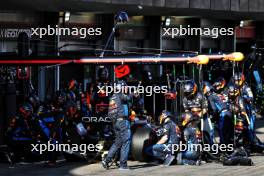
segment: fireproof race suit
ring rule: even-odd
[[[168,137],[166,143],[162,144],[155,144],[145,149],[146,153],[159,159],[164,160],[167,154],[174,154],[175,151],[172,151],[173,148],[172,145],[178,145],[179,143],[180,137],[178,133],[177,135],[176,129],[176,125],[173,121],[169,119],[170,120],[166,120],[162,126],[163,132],[161,135],[161,137],[167,135]]]
[[[230,143],[230,136],[232,136],[233,135],[232,130],[233,128],[231,127],[232,121],[231,116],[232,116],[231,112],[227,109],[227,105],[216,93],[212,92],[211,94],[207,96],[208,102],[208,104],[209,110],[213,111],[211,113],[215,116],[219,116],[218,125],[219,130],[220,142],[223,143],[227,144]]]
[[[253,142],[255,135],[249,128],[250,122],[249,118],[246,112],[246,105],[244,99],[240,96],[238,96],[233,99],[229,98],[228,105],[228,107],[230,111],[234,115],[235,121],[235,127],[236,133],[241,133],[240,135],[242,138],[241,134],[244,134],[243,131],[246,130],[247,137],[249,141],[253,143]],[[239,128],[239,123],[242,122],[243,126]],[[238,134],[235,136],[238,137],[237,139],[234,139],[238,142],[239,140]]]
[[[188,111],[193,112],[193,110],[198,109],[206,109],[208,107],[208,103],[206,99],[201,93],[197,93],[193,98],[189,99],[185,97],[184,96],[183,102],[183,106],[185,111]]]
[[[120,149],[120,167],[122,168],[126,168],[127,166],[128,154],[129,154],[131,139],[131,134],[130,123],[128,120],[128,104],[127,104],[130,99],[130,97],[131,96],[120,93],[116,94],[112,94],[114,95],[111,97],[109,102],[108,117],[112,120],[114,128],[115,136],[116,137],[114,142],[109,151],[107,156],[105,160],[106,163],[109,163],[115,156],[119,149]]]
[[[199,139],[197,137],[197,128],[195,128],[190,125],[188,125],[184,130],[183,132],[185,144],[187,145],[187,149],[178,154],[177,159],[177,164],[190,165],[197,165],[200,157]],[[198,146],[195,146],[196,145]]]
[[[207,115],[202,114],[205,113],[202,111],[206,110],[207,111],[208,106],[208,102],[205,96],[198,92],[196,95],[191,98],[188,98],[184,97],[183,101],[183,105],[185,112],[191,112],[193,116],[197,118],[197,119],[202,118],[203,118],[204,123],[203,123],[204,125],[201,130],[203,130],[207,131],[210,137],[210,142],[212,145],[213,141],[213,137],[214,133],[212,125],[210,120],[207,116]]]

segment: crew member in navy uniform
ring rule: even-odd
[[[198,89],[196,83],[193,81],[187,81],[189,82],[185,83],[184,88],[183,109],[184,107],[185,112],[190,112],[195,116],[201,117],[207,112],[208,104],[208,103],[206,99],[197,89]]]
[[[152,146],[151,146],[146,149],[146,153],[147,153],[152,156],[153,156],[158,159],[160,159],[164,161],[164,166],[170,166],[174,160],[175,159],[175,155],[174,152],[176,152],[171,150],[174,148],[172,145],[177,145],[179,144],[180,136],[178,132],[177,134],[177,127],[175,123],[170,119],[171,115],[169,111],[163,110],[159,118],[161,126],[161,129],[158,131],[161,131],[159,135],[157,135],[161,137],[157,143]]]
[[[252,150],[253,149],[262,152],[264,148],[264,145],[260,142],[254,139],[256,139],[257,138],[256,133],[251,130],[250,129],[250,123],[251,123],[248,115],[246,111],[246,104],[244,98],[242,98],[240,94],[239,87],[238,87],[234,85],[229,85],[228,92],[228,99],[229,99],[228,103],[228,107],[232,113],[236,116],[236,122],[235,127],[236,137],[235,142],[236,146],[234,147],[238,147],[241,145],[247,145],[244,147],[247,147]]]
[[[116,155],[119,150],[120,150],[120,170],[129,170],[129,168],[127,165],[128,156],[130,148],[131,138],[131,134],[130,123],[128,119],[129,118],[128,107],[128,102],[131,98],[131,95],[120,92],[121,93],[114,93],[110,98],[109,103],[108,116],[112,121],[115,134],[115,140],[110,149],[107,156],[102,162],[103,167],[107,169],[109,168],[109,164]],[[122,86],[126,87],[126,83],[123,81],[119,81],[116,85],[118,86],[116,86],[118,90],[122,89]]]
[[[251,89],[245,82],[245,77],[243,73],[235,73],[235,74],[232,79],[233,79],[234,84],[237,86],[240,92],[241,97],[243,98],[246,106],[246,111],[249,117],[250,123],[250,130],[253,132],[251,133],[255,133],[255,125],[256,115],[256,111],[254,107],[253,100],[254,102],[254,97],[253,93]]]
[[[197,123],[199,123],[199,120],[190,113],[184,113],[182,116],[182,123],[181,130],[183,134],[183,142],[186,146],[187,144],[187,149],[184,151],[180,151],[177,156],[177,164],[180,165],[200,165],[201,163],[201,158],[200,160],[201,154],[200,150],[199,148],[195,148],[195,145],[197,145],[201,144],[201,139],[202,139],[201,135],[201,131],[197,128]]]
[[[214,91],[219,98],[225,103],[228,101],[228,98],[226,86],[226,81],[223,77],[219,77],[212,85],[214,89]]]
[[[36,124],[35,121],[32,116],[33,114],[33,108],[31,104],[29,103],[25,103],[21,106],[20,106],[18,115],[12,118],[11,119],[7,132],[7,141],[8,145],[14,154],[15,155],[15,159],[19,159],[18,160],[22,158],[27,159],[33,156],[31,150],[31,144],[34,144],[34,140],[37,136],[37,134],[33,127],[37,125]]]
[[[229,144],[233,142],[229,140],[232,138],[233,134],[233,127],[232,129],[233,124],[232,119],[232,115],[230,111],[229,111],[227,107],[227,103],[222,99],[214,92],[213,88],[209,82],[204,82],[203,85],[203,93],[206,97],[208,101],[208,108],[209,114],[211,114],[218,125],[219,129],[220,143],[225,144]],[[215,119],[217,117],[220,119]]]

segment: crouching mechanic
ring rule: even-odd
[[[155,144],[146,148],[146,153],[150,155],[156,157],[154,158],[160,159],[164,161],[164,166],[170,166],[172,162],[173,162],[175,158],[173,149],[174,149],[173,145],[178,145],[179,143],[180,136],[176,131],[177,127],[175,123],[170,119],[171,114],[168,111],[164,110],[159,117],[161,126],[162,126],[161,131],[162,131],[160,135],[158,136],[161,136],[160,140]]]
[[[200,146],[202,138],[202,135],[200,130],[197,126],[197,123],[199,123],[199,119],[196,118],[198,117],[193,116],[192,113],[188,112],[182,114],[182,123],[181,130],[183,134],[183,142],[186,147],[185,150],[179,152],[177,156],[177,164],[180,165],[200,165],[201,163],[201,159],[200,161],[201,155],[201,150]]]
[[[120,150],[120,166],[119,170],[129,170],[128,166],[127,165],[127,161],[130,148],[131,138],[131,134],[130,123],[128,119],[128,102],[131,98],[131,96],[125,94],[120,91],[120,93],[114,93],[110,99],[109,102],[108,116],[112,121],[115,134],[115,140],[110,149],[107,156],[102,162],[103,167],[107,169],[110,167],[109,165],[112,160],[116,155],[119,150]],[[117,82],[117,88],[118,86],[121,90],[121,86],[126,86],[125,82]]]

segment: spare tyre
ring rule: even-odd
[[[148,157],[145,153],[145,148],[149,146],[154,144],[156,141],[156,136],[151,128],[146,127],[142,127],[137,129],[133,135],[132,142],[132,156],[134,160],[139,161],[145,161],[149,159],[149,155]]]

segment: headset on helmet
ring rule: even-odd
[[[33,108],[31,104],[29,103],[25,103],[19,108],[19,111],[24,117],[28,117],[32,112],[33,114]]]
[[[27,103],[24,103],[22,106],[22,108],[26,111],[28,111],[33,112],[33,108],[31,104]]]
[[[228,95],[230,98],[234,98],[238,96],[239,94],[239,87],[238,87],[235,85],[230,85],[228,88]]]
[[[165,120],[166,119],[170,117],[171,115],[172,114],[168,111],[166,110],[163,110],[160,115],[159,118],[160,125],[161,124],[163,124]]]
[[[77,100],[76,99],[76,96],[74,92],[72,91],[70,91],[67,95],[67,99],[73,101]]]
[[[245,78],[243,73],[239,72],[240,73],[235,73],[233,77],[233,80],[235,85],[240,87],[241,86],[243,85]]]
[[[222,77],[219,77],[213,85],[213,86],[216,91],[220,91],[224,88],[226,84],[226,80]]]
[[[209,82],[205,81],[203,83],[203,94],[206,95],[210,94],[212,92],[213,88],[212,86]]]
[[[196,94],[197,92],[197,87],[196,83],[192,80],[193,81],[188,81],[188,82],[184,84],[184,89],[183,91],[185,96],[188,98]]]

